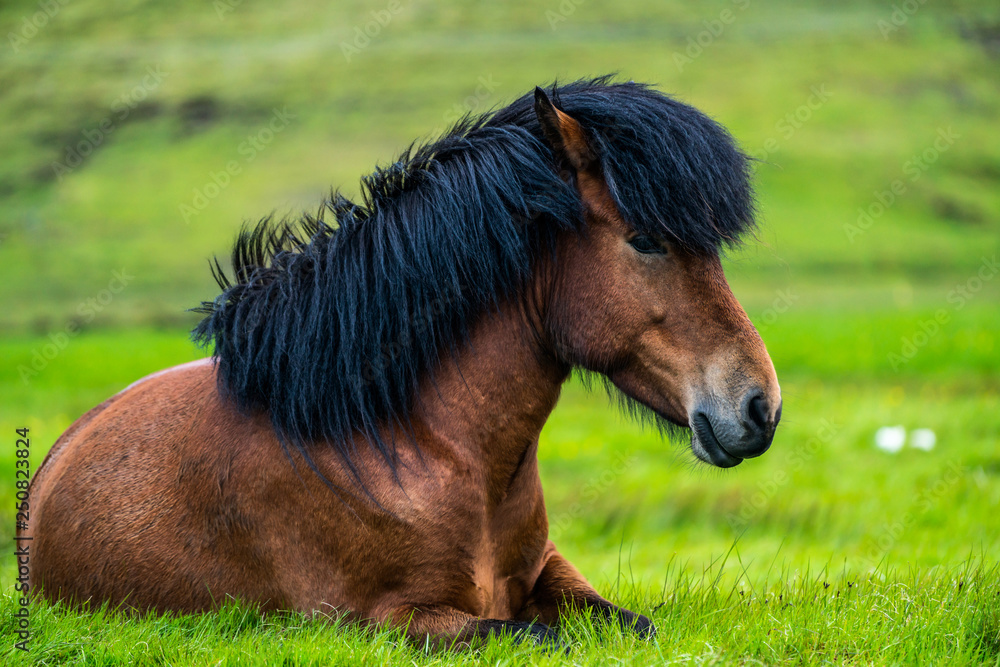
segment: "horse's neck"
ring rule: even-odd
[[[422,386],[418,400],[417,418],[432,441],[425,445],[431,449],[445,448],[445,452],[463,460],[476,462],[490,487],[501,493],[513,476],[525,462],[533,465],[538,437],[557,401],[561,386],[568,374],[568,367],[543,351],[527,317],[519,307],[510,304],[499,311],[483,315],[471,330],[468,343],[453,356],[445,352],[440,367]]]

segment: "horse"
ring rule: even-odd
[[[325,614],[400,631],[413,640],[468,647],[499,634],[542,643],[557,642],[559,622],[568,613],[589,614],[602,623],[648,638],[656,633],[651,620],[604,599],[550,541],[537,459],[540,432],[573,371],[600,378],[633,413],[670,433],[687,433],[694,458],[719,468],[731,467],[768,450],[781,415],[781,396],[774,367],[760,337],[728,286],[719,256],[752,234],[756,225],[750,162],[727,130],[700,111],[644,84],[599,77],[530,92],[505,107],[464,118],[435,140],[412,146],[362,180],[360,203],[333,192],[316,215],[244,225],[233,248],[231,275],[216,258],[211,268],[222,293],[197,308],[204,317],[192,334],[212,355],[144,377],[83,415],[54,444],[30,484],[30,526],[18,533],[31,548],[30,591],[74,605],[105,603],[142,613],[206,612],[233,598],[263,610]]]

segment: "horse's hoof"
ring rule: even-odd
[[[652,639],[656,637],[657,631],[655,626],[649,618],[640,614],[635,614],[634,621],[626,628],[636,634],[643,639]]]
[[[608,616],[604,616],[604,622],[610,622],[612,617],[623,631],[636,634],[643,639],[651,639],[655,638],[657,632],[655,626],[649,618],[643,615],[635,613],[623,608],[615,608]]]

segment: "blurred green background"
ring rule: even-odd
[[[0,538],[11,537],[14,428],[31,427],[35,465],[58,435],[82,412],[146,373],[202,355],[186,338],[196,318],[185,310],[216,295],[206,259],[227,250],[243,220],[314,209],[333,186],[355,194],[359,178],[415,140],[433,136],[462,114],[501,105],[537,85],[612,72],[654,85],[718,118],[755,157],[762,227],[759,238],[725,259],[729,281],[772,353],[784,393],[784,418],[770,453],[726,472],[695,464],[684,444],[669,444],[621,420],[603,398],[572,382],[543,436],[541,456],[553,534],[566,554],[602,589],[622,572],[659,589],[669,561],[699,570],[736,547],[739,570],[759,577],[777,562],[791,569],[826,566],[866,574],[882,561],[923,569],[1000,556],[1000,39],[1000,9],[995,2],[653,1],[433,2],[95,1],[17,1],[0,8],[0,461]],[[894,455],[874,447],[876,429],[895,425],[937,433],[932,452],[906,446]],[[5,554],[2,582],[10,584],[12,560]]]

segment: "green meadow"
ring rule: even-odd
[[[614,664],[1000,664],[1000,8],[990,2],[854,2],[725,0],[700,3],[592,0],[491,3],[401,1],[267,3],[257,0],[157,3],[141,0],[17,0],[0,6],[0,542],[0,663],[41,665]],[[148,373],[204,355],[187,337],[197,318],[187,310],[216,294],[207,259],[224,256],[243,221],[313,211],[332,188],[356,194],[358,179],[414,141],[434,136],[464,113],[485,111],[545,83],[607,73],[657,85],[723,122],[756,162],[761,230],[724,260],[730,284],[768,346],[782,386],[783,418],[770,452],[725,472],[696,463],[685,442],[669,442],[620,416],[602,393],[571,380],[541,439],[540,458],[553,540],[606,597],[654,619],[659,637],[648,643],[574,616],[561,631],[569,652],[549,652],[503,638],[471,653],[432,653],[389,632],[373,632],[317,618],[269,615],[236,604],[209,615],[134,617],[98,607],[84,612],[32,602],[30,652],[16,650],[19,605],[13,556],[16,428],[29,428],[33,468],[60,434],[84,411]],[[875,447],[877,430],[901,425],[910,437],[896,454]],[[911,446],[916,428],[935,432],[932,450]]]

